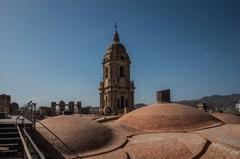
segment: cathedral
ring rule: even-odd
[[[100,83],[100,89],[99,87],[100,95],[100,112],[105,115],[114,114],[124,113],[128,112],[132,110],[134,105],[134,81],[131,81],[130,76],[130,69],[131,61],[124,45],[120,41],[118,31],[115,25],[115,33],[112,44],[107,49],[102,62],[103,66],[103,79]]]

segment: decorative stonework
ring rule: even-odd
[[[60,101],[58,104],[55,102],[51,102],[51,110],[52,114],[50,114],[54,116],[58,114],[59,115],[64,114],[64,112],[66,109],[66,107],[68,107],[68,111],[70,114],[74,114],[75,107],[77,107],[77,113],[80,114],[81,112],[82,105],[80,101],[79,100],[76,104],[72,101],[70,101],[67,105],[64,101]],[[57,111],[59,108],[59,112],[57,114]],[[58,109],[57,108],[58,106]]]

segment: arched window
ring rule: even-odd
[[[124,106],[124,96],[121,96],[121,108],[125,107]]]
[[[108,99],[106,95],[105,100],[105,106],[108,106],[108,100],[107,102]]]
[[[107,67],[105,67],[105,78],[108,78],[108,73],[109,75],[108,71],[109,72]]]
[[[119,110],[120,106],[120,101],[121,100],[117,99],[117,107]]]
[[[124,67],[122,66],[120,66],[120,77],[124,77]]]

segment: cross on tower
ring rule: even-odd
[[[116,33],[117,31],[117,24],[116,21],[114,26]]]

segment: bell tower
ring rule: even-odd
[[[108,48],[103,59],[103,79],[100,83],[100,89],[99,87],[100,95],[100,112],[106,115],[124,113],[128,112],[132,110],[134,105],[134,81],[130,81],[130,68],[131,62],[129,56],[125,47],[120,41],[119,36],[116,24],[115,27],[115,32],[112,44]]]

